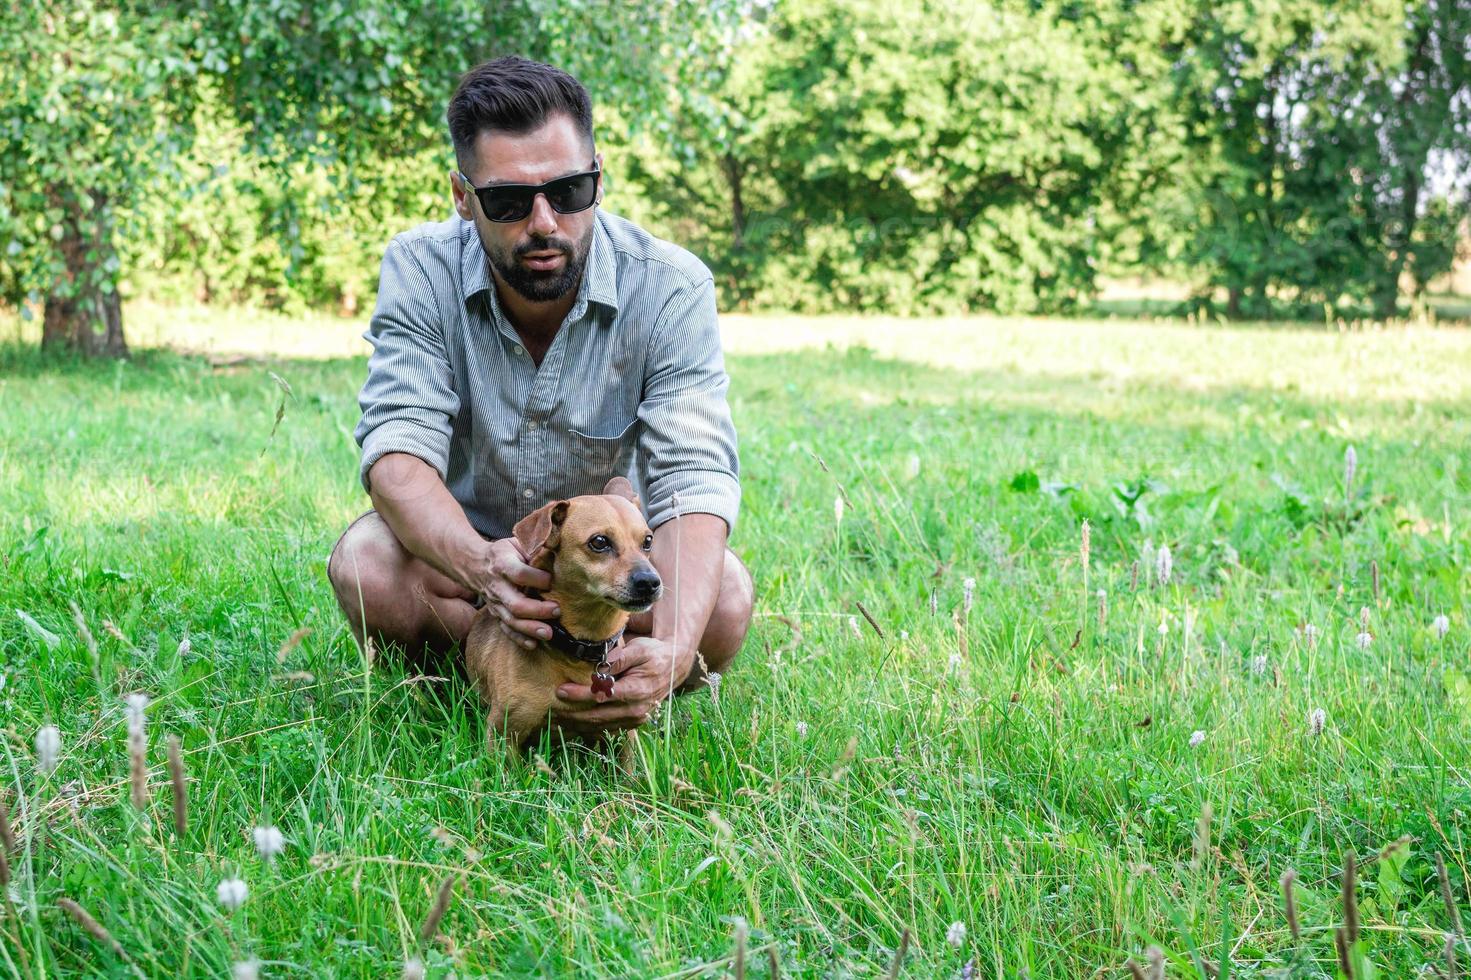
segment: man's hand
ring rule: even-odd
[[[550,630],[544,621],[561,615],[554,603],[530,599],[523,591],[528,588],[543,590],[551,586],[550,574],[529,566],[514,537],[487,543],[470,524],[463,510],[431,465],[408,453],[388,453],[374,463],[369,475],[373,504],[405,549],[470,592],[483,596],[501,621],[501,628],[509,637],[525,646],[535,647],[535,639],[550,638]]]
[[[650,637],[634,637],[612,655],[609,662],[616,679],[612,698],[594,694],[588,685],[564,684],[557,691],[559,698],[575,706],[572,710],[555,712],[559,724],[572,729],[590,732],[609,729],[633,728],[646,722],[658,705],[684,682],[694,665],[695,651],[679,649],[667,642]]]
[[[531,598],[526,595],[525,589],[545,590],[551,587],[551,574],[526,564],[527,557],[513,537],[487,542],[465,573],[467,587],[484,596],[487,604],[501,621],[500,626],[505,634],[528,649],[535,648],[537,640],[550,639],[551,631],[546,621],[560,616],[560,609],[555,603]]]

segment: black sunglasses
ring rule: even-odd
[[[552,208],[558,213],[571,214],[585,210],[595,203],[599,170],[594,163],[594,170],[558,178],[538,185],[522,184],[499,184],[476,188],[462,171],[460,175],[466,186],[475,193],[486,216],[491,222],[515,222],[526,218],[531,212],[537,194],[543,194]]]

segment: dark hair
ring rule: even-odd
[[[557,68],[512,55],[508,55],[480,64],[462,77],[449,104],[446,116],[457,160],[463,171],[474,159],[474,142],[483,130],[496,130],[516,134],[522,134],[541,128],[552,114],[563,113],[570,117],[591,148],[593,144],[591,101],[586,89],[575,77]]]

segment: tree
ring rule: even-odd
[[[1236,0],[1228,3],[1194,3],[1188,27],[1172,47],[1175,104],[1186,120],[1185,139],[1195,161],[1186,173],[1186,190],[1174,198],[1179,225],[1196,229],[1183,257],[1200,278],[1200,304],[1210,307],[1214,290],[1225,289],[1229,316],[1267,316],[1284,300],[1294,313],[1364,301],[1381,318],[1395,314],[1401,276],[1418,250],[1425,270],[1432,256],[1445,254],[1445,236],[1456,221],[1427,221],[1426,172],[1437,159],[1467,167],[1471,99],[1465,39],[1471,27],[1471,6],[1463,0],[1442,0],[1406,5],[1396,0],[1374,0],[1350,7],[1321,0]],[[1449,198],[1437,207],[1454,211],[1458,206]]]
[[[128,205],[151,182],[166,176],[171,155],[177,151],[180,129],[159,106],[182,101],[184,70],[175,58],[154,58],[139,40],[146,30],[157,47],[172,52],[181,45],[181,25],[147,16],[131,17],[86,2],[58,9],[23,0],[7,9],[8,26],[0,37],[0,88],[8,94],[0,103],[0,240],[5,241],[6,264],[0,278],[6,301],[44,301],[44,344],[70,346],[90,354],[126,352],[116,285],[119,264],[115,244]]]
[[[653,154],[639,173],[654,199],[672,202],[665,220],[710,256],[727,301],[818,312],[870,308],[901,314],[980,308],[1025,311],[1067,308],[1092,290],[1100,254],[1125,217],[1125,184],[1142,75],[1114,56],[1093,24],[1029,2],[981,5],[955,0],[895,4],[879,0],[817,0],[756,8],[742,22],[717,87],[688,110],[713,121],[689,165],[672,164]]]
[[[1402,280],[1408,272],[1418,295],[1429,280],[1451,268],[1462,221],[1471,214],[1471,61],[1471,4],[1461,0],[1429,0],[1404,7],[1394,47],[1385,53],[1370,47],[1354,69],[1326,86],[1321,123],[1326,139],[1314,143],[1310,154],[1321,166],[1335,163],[1327,147],[1344,146],[1355,151],[1346,171],[1352,178],[1335,204],[1350,213],[1365,229],[1364,287],[1376,316],[1390,319],[1397,311]]]

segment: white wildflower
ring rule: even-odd
[[[233,963],[231,969],[232,980],[258,980],[259,975],[260,961],[253,958],[248,960]]]
[[[1358,648],[1362,650],[1368,650],[1373,642],[1373,635],[1367,631],[1363,631],[1356,635],[1356,640]]]
[[[285,844],[285,839],[280,830],[273,826],[256,826],[252,831],[255,846],[260,857],[268,863],[272,863],[276,856],[284,852]]]
[[[900,638],[901,642],[906,641],[910,638],[910,633],[906,630],[900,630]]]
[[[963,580],[962,586],[963,592],[963,611],[967,616],[972,609],[976,584],[976,579],[972,577],[968,577]]]
[[[219,882],[217,889],[217,901],[229,911],[237,910],[246,902],[249,893],[247,884],[239,878],[228,878]]]
[[[1346,495],[1350,490],[1356,473],[1357,465],[1357,455],[1354,447],[1350,445],[1346,448],[1344,460],[1345,460],[1344,475],[1345,489]]]
[[[1431,628],[1439,639],[1443,639],[1448,634],[1450,627],[1449,619],[1446,615],[1442,614],[1435,617],[1431,624]]]
[[[959,671],[963,663],[962,655],[958,652],[954,652],[949,655],[947,671],[950,673],[955,673]]]
[[[722,676],[719,672],[709,671],[707,677],[707,682],[710,688],[712,700],[718,702],[719,690],[722,680]]]
[[[1189,740],[1189,746],[1193,749],[1198,748],[1206,739],[1206,733],[1202,730],[1197,730],[1191,733]]]
[[[954,947],[959,948],[965,944],[967,933],[967,929],[964,923],[960,921],[955,921],[948,927],[946,935],[946,942]]]
[[[921,460],[918,454],[912,453],[908,457],[906,467],[906,476],[908,480],[914,480],[920,475],[921,469]]]
[[[862,632],[856,616],[849,616],[847,620],[848,626],[855,639],[862,639]]]
[[[403,980],[423,980],[426,976],[426,970],[423,961],[417,957],[412,957],[405,960],[401,976]]]
[[[1168,620],[1162,618],[1157,630],[1160,636],[1166,636],[1169,632]]]
[[[48,725],[39,729],[35,737],[36,763],[37,770],[43,774],[48,774],[54,771],[58,764],[61,747],[61,738],[58,727],[52,725]]]
[[[834,499],[834,505],[835,523],[840,524],[843,518],[845,510],[845,503],[843,497],[840,495]]]
[[[149,797],[147,782],[147,739],[144,713],[149,703],[149,697],[142,693],[133,693],[126,697],[126,716],[127,742],[130,764],[130,798],[135,808],[141,811],[146,807]]]
[[[1326,721],[1326,713],[1324,709],[1320,707],[1312,710],[1309,716],[1309,726],[1310,734],[1314,736],[1320,735],[1323,732]]]
[[[1250,662],[1250,672],[1254,675],[1259,676],[1265,674],[1268,664],[1268,658],[1264,655],[1255,655]]]
[[[186,656],[191,652],[192,644],[186,631],[177,648],[176,654],[180,659]]]
[[[1159,584],[1169,585],[1172,574],[1172,556],[1168,545],[1161,545],[1156,556],[1156,571]]]
[[[1311,623],[1306,623],[1302,628],[1301,632],[1309,648],[1315,647],[1320,634],[1320,629]]]
[[[804,738],[807,736],[809,729],[807,722],[803,721],[797,721],[795,725],[795,729],[799,737]]]

